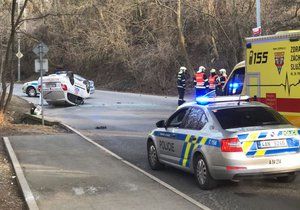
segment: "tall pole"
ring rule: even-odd
[[[21,78],[21,72],[20,74],[21,69],[20,62],[21,56],[18,56],[18,67],[17,65],[18,70],[17,68],[18,74],[17,74],[18,76],[17,81],[20,82]],[[18,50],[18,54],[20,51],[20,46],[21,42],[20,44],[21,40],[20,34],[18,31],[17,36],[17,38],[18,42],[17,40]],[[18,14],[20,14],[20,0],[17,1],[18,7]]]
[[[260,0],[256,0],[256,16],[257,28],[260,27],[261,27],[261,7]]]
[[[43,127],[44,125],[44,112],[43,97],[44,93],[43,88],[43,45],[41,44],[39,44],[39,54],[40,70],[41,86],[40,100],[41,104],[41,108],[42,122]]]
[[[21,80],[21,73],[20,72],[21,68],[20,59],[21,61],[21,56],[18,56],[18,62],[17,69],[18,67],[18,72],[17,77],[18,75],[17,81],[20,82]],[[17,36],[18,44],[18,52],[20,52],[20,41],[21,39],[20,34],[19,32]]]

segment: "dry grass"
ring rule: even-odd
[[[0,112],[0,126],[3,126],[5,123],[5,116],[3,112]]]

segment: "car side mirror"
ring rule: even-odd
[[[166,126],[166,124],[164,120],[161,120],[156,123],[157,128],[165,128]]]

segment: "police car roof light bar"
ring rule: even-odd
[[[250,97],[246,95],[239,95],[237,96],[221,96],[212,98],[204,97],[198,97],[196,98],[196,102],[199,104],[204,105],[212,103],[230,102],[238,101],[236,102],[245,101],[249,101]]]

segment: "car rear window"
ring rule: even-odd
[[[212,110],[212,111],[216,117],[223,129],[239,128],[257,126],[272,125],[289,124],[289,122],[282,116],[277,112],[270,108],[266,107],[239,107],[235,108],[230,108],[226,109]]]

